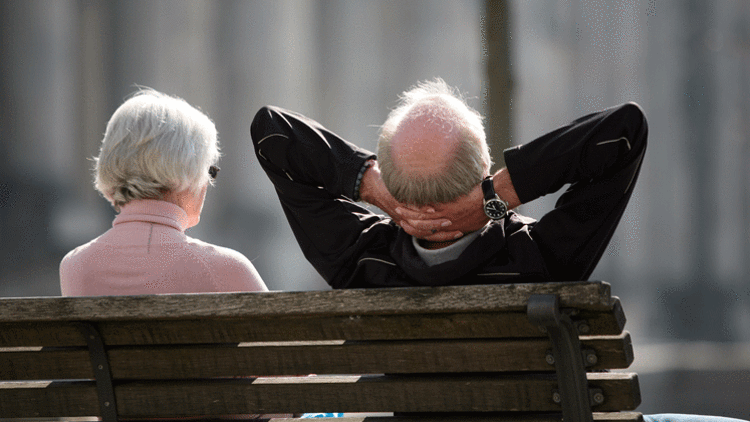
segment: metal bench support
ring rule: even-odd
[[[558,382],[560,404],[562,405],[563,420],[567,422],[592,422],[593,419],[587,381],[578,333],[569,316],[561,314],[559,307],[559,299],[557,295],[545,295],[530,295],[527,310],[528,318],[532,323],[545,329],[551,341]]]
[[[100,407],[102,422],[118,422],[117,410],[110,369],[105,349],[100,334],[94,325],[83,321],[79,325],[79,329],[86,340],[88,347],[96,382],[98,396]]]

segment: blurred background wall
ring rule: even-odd
[[[109,229],[114,212],[92,187],[91,170],[109,115],[139,85],[182,97],[205,112],[217,123],[224,154],[219,184],[209,192],[201,223],[189,235],[241,251],[252,260],[271,290],[303,290],[328,288],[302,256],[250,147],[249,124],[256,109],[270,103],[305,113],[356,144],[374,150],[377,130],[400,93],[418,81],[440,76],[467,95],[472,106],[489,115],[488,129],[499,145],[524,143],[580,115],[629,100],[640,103],[650,120],[650,146],[635,194],[609,249],[592,277],[609,281],[624,304],[636,345],[636,364],[644,394],[643,412],[689,412],[749,418],[750,410],[750,158],[750,2],[687,0],[436,1],[296,0],[280,1],[194,0],[0,0],[0,296],[59,295],[57,266],[64,253]],[[521,211],[537,218],[554,204],[553,197],[523,206]],[[498,100],[509,107],[509,125],[493,106]]]

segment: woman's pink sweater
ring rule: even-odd
[[[252,263],[239,252],[191,238],[184,233],[189,219],[183,209],[173,203],[156,200],[136,200],[125,205],[115,219],[112,228],[94,240],[71,251],[64,257],[60,265],[60,280],[62,296],[134,295],[143,294],[250,291],[264,291],[268,290]]]

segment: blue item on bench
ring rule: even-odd
[[[643,415],[644,422],[745,422],[744,420],[715,416],[688,415],[684,414],[659,414],[655,415]]]
[[[309,413],[307,414],[303,414],[302,419],[309,418],[325,418],[338,417],[342,417],[345,415],[342,413]]]

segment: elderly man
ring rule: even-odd
[[[257,113],[250,129],[259,161],[275,186],[283,208],[305,256],[333,288],[341,288],[579,280],[588,278],[608,243],[626,207],[642,163],[646,147],[647,123],[639,106],[629,103],[585,116],[525,144],[504,151],[507,167],[489,176],[490,160],[480,115],[472,109],[441,80],[421,84],[403,94],[400,104],[391,112],[381,129],[377,160],[373,153],[352,145],[307,117],[274,107],[264,107]],[[571,184],[552,209],[537,222],[511,211],[515,206],[556,191],[566,184]],[[737,419],[697,415],[663,414],[644,416],[644,422],[744,422]],[[375,214],[354,203],[360,199],[378,206],[391,217]]]
[[[351,144],[309,118],[276,107],[265,107],[256,114],[251,130],[259,162],[274,184],[286,216],[306,258],[333,288],[464,284],[580,280],[588,278],[605,249],[630,198],[646,149],[647,125],[640,107],[631,103],[590,114],[522,146],[504,151],[507,167],[491,176],[489,154],[480,115],[469,107],[444,81],[437,80],[420,84],[403,94],[399,105],[391,112],[381,130],[377,157],[371,152]],[[566,183],[571,185],[551,210],[538,221],[517,214],[512,208],[561,189]],[[375,214],[356,203],[359,199],[377,206],[390,216]]]

